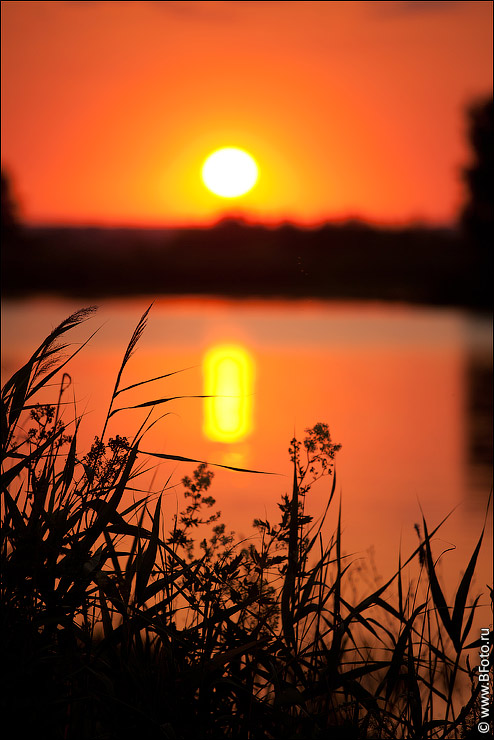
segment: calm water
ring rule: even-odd
[[[412,526],[421,519],[421,506],[431,527],[457,506],[436,541],[437,552],[454,544],[456,551],[445,556],[443,566],[453,589],[480,533],[491,483],[489,431],[491,427],[491,325],[489,320],[457,311],[368,304],[339,304],[319,302],[274,302],[160,298],[153,307],[146,330],[124,376],[125,385],[173,371],[185,371],[123,395],[121,405],[127,406],[154,398],[215,392],[225,398],[215,403],[192,397],[160,406],[159,413],[169,412],[148,435],[144,449],[183,455],[218,463],[279,473],[271,477],[217,470],[212,491],[230,527],[249,537],[254,516],[275,520],[279,496],[289,489],[291,472],[287,450],[292,435],[303,437],[304,429],[322,420],[330,425],[333,441],[343,444],[336,461],[338,492],[342,494],[345,550],[362,557],[372,551],[378,573],[387,576],[396,567],[400,544],[406,554],[418,543]],[[102,327],[70,367],[78,411],[87,414],[83,423],[86,444],[100,431],[121,358],[133,330],[149,301],[137,298],[103,302],[96,316],[73,335],[76,342]],[[2,377],[13,372],[55,325],[85,302],[36,300],[3,302]],[[109,433],[133,433],[145,414],[142,410],[117,413]],[[152,485],[158,491],[170,474],[176,483],[192,466],[172,464],[157,469]],[[329,484],[317,485],[307,503],[314,515],[323,509]],[[491,578],[486,548],[477,585],[480,591]],[[176,493],[168,494],[168,517],[176,511]]]

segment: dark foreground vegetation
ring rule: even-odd
[[[480,704],[476,665],[469,663],[467,653],[477,655],[480,642],[471,627],[480,600],[469,593],[483,536],[465,568],[452,604],[448,606],[438,578],[434,536],[424,520],[417,530],[420,540],[415,552],[398,560],[395,577],[365,596],[343,551],[333,464],[339,445],[333,443],[327,424],[315,424],[303,442],[291,441],[293,482],[280,504],[280,520],[275,524],[255,519],[253,538],[242,543],[224,528],[208,490],[213,474],[203,462],[183,482],[183,510],[175,517],[166,485],[158,492],[142,490],[141,480],[154,459],[143,441],[152,420],[149,416],[132,439],[107,436],[107,424],[85,455],[78,448],[80,417],[67,421],[68,376],[65,334],[91,314],[88,308],[73,315],[57,327],[2,390],[2,560],[1,661],[4,681],[1,714],[6,737],[96,740],[146,739],[187,740],[211,739],[462,738],[477,736]],[[147,311],[135,330],[118,375],[107,418],[115,416],[131,390],[123,382],[124,370],[145,326]],[[328,488],[327,508],[318,522],[306,515],[303,505],[313,483],[321,478]],[[51,387],[53,403],[36,404],[37,395]],[[328,521],[334,522],[334,535],[325,536]]]

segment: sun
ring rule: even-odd
[[[215,195],[226,198],[234,198],[245,194],[253,188],[258,178],[258,167],[253,157],[245,151],[236,147],[224,147],[215,151],[207,157],[202,168],[202,179],[206,187]]]

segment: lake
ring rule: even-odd
[[[120,395],[121,407],[170,396],[190,396],[158,406],[152,418],[167,413],[149,432],[141,449],[274,473],[268,476],[216,468],[212,490],[228,527],[249,538],[254,517],[276,520],[279,497],[290,489],[291,473],[288,449],[290,440],[318,422],[328,423],[333,441],[343,446],[336,458],[337,493],[342,497],[344,549],[368,564],[374,577],[388,577],[397,565],[399,547],[405,555],[418,545],[414,524],[421,522],[421,508],[431,528],[456,509],[434,540],[437,553],[455,546],[444,556],[442,570],[453,590],[480,534],[491,485],[492,332],[491,319],[459,310],[424,308],[395,304],[159,297],[153,305],[144,334],[124,373],[124,386],[171,372],[183,371]],[[72,334],[78,343],[99,327],[99,331],[69,366],[78,413],[85,413],[81,430],[86,446],[100,432],[121,360],[131,334],[150,300],[142,297],[103,301],[94,317]],[[62,319],[88,302],[46,298],[4,301],[2,315],[2,376],[4,381]],[[170,477],[173,485],[194,468],[188,463],[166,463],[147,475],[153,490],[160,490]],[[119,412],[110,423],[109,434],[133,434],[149,409]],[[307,510],[315,516],[323,510],[332,481],[322,480],[307,497]],[[487,544],[475,586],[479,593],[492,578]],[[177,486],[166,493],[165,516],[170,523],[177,505]],[[209,394],[221,397],[215,399],[193,398]],[[329,524],[335,525],[336,507]]]

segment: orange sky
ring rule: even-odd
[[[274,222],[284,219],[310,224],[353,215],[381,223],[409,222],[416,219],[437,223],[453,222],[463,196],[459,174],[470,153],[465,140],[465,105],[492,90],[492,2],[38,2],[2,2],[2,163],[12,175],[27,221],[124,225],[174,225],[210,223],[226,213],[241,213],[256,221]],[[234,144],[249,150],[258,160],[261,176],[255,189],[232,205],[207,192],[199,179],[202,161],[214,148]]]

